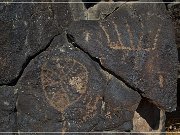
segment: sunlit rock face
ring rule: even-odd
[[[88,5],[86,0],[68,0],[72,3],[50,3],[60,1],[45,1],[46,3],[15,3],[11,0],[6,3],[0,3],[0,108],[0,132],[60,132],[63,134],[69,134],[66,132],[102,132],[102,134],[113,132],[160,132],[164,131],[165,117],[165,111],[170,112],[176,109],[176,98],[177,86],[176,82],[177,76],[177,53],[175,41],[177,42],[177,23],[177,15],[172,16],[175,25],[172,24],[171,19],[167,11],[168,6],[176,15],[177,5],[166,6],[169,4],[157,3],[115,3],[119,0],[97,0],[95,4]],[[173,30],[174,25],[176,27],[176,38]]]

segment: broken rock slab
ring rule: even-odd
[[[30,60],[47,47],[53,38],[55,36],[62,33],[72,21],[72,18],[69,5],[68,3],[55,4],[49,3],[38,4],[36,3],[10,3],[1,3],[0,6],[0,46],[1,46],[0,51],[0,85],[7,84],[13,85],[17,82],[17,78],[19,77],[23,70]],[[49,0],[47,0],[47,2],[52,2]]]
[[[69,43],[65,35],[55,37],[49,48],[30,62],[16,86],[18,90],[17,113],[18,130],[21,132],[68,132],[81,132],[115,130],[123,131],[132,129],[132,121],[134,113],[137,108],[141,98],[139,94],[129,88],[119,80],[113,77],[109,78],[103,73],[101,67],[86,54]]]
[[[77,47],[84,51],[88,53],[93,57],[99,60],[101,65],[108,71],[117,76],[126,83],[133,88],[141,93],[141,95],[147,98],[152,102],[162,109],[167,111],[171,111],[175,110],[176,106],[176,94],[177,86],[176,82],[177,76],[177,61],[178,61],[174,35],[172,23],[170,17],[166,13],[166,9],[164,4],[144,4],[135,4],[129,3],[122,6],[111,14],[104,20],[99,21],[95,21],[85,20],[74,22],[68,30],[69,37],[71,37],[72,43],[75,43]]]

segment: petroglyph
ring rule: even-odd
[[[73,77],[69,80],[69,84],[75,88],[78,92],[82,94],[85,93],[86,89],[86,86],[85,86],[83,81],[86,79],[83,75],[84,74],[81,74],[77,77]]]
[[[151,35],[151,31],[150,31],[146,34],[143,33],[144,26],[141,23],[141,27],[142,27],[140,32],[138,33],[136,32],[137,35],[139,39],[137,48],[133,40],[135,39],[133,39],[135,31],[134,34],[130,25],[129,25],[127,21],[126,22],[125,26],[129,37],[130,45],[124,44],[123,43],[122,37],[126,35],[123,35],[123,33],[120,33],[119,30],[118,25],[113,21],[112,20],[112,25],[110,26],[103,26],[105,25],[101,22],[100,21],[99,25],[103,31],[105,35],[108,42],[108,46],[113,49],[116,50],[121,50],[138,51],[144,51],[148,52],[152,51],[156,49],[157,43],[159,36],[159,35],[161,31],[161,26],[158,28],[153,40],[153,44],[148,44],[148,47],[144,48],[142,46],[143,39],[147,38],[149,38],[145,36],[147,35]],[[118,39],[116,40],[118,41],[111,41],[111,37],[106,27],[114,27],[112,28],[116,33]]]
[[[159,83],[160,87],[163,87],[164,79],[165,78],[161,75],[159,75]]]
[[[53,58],[52,61],[44,63],[44,64],[41,69],[41,80],[44,92],[49,104],[59,111],[62,112],[70,105],[77,101],[81,96],[82,94],[86,93],[86,86],[88,82],[88,75],[86,67],[74,59],[68,58],[61,59],[57,58]]]
[[[176,89],[176,85],[174,84],[171,86],[169,85],[167,80],[173,79],[175,82],[176,78],[176,67],[177,57],[173,55],[176,53],[175,43],[172,29],[171,20],[166,14],[166,9],[162,5],[146,4],[142,6],[137,4],[133,5],[128,4],[118,9],[108,16],[104,20],[94,21],[86,22],[88,21],[82,21],[74,22],[69,28],[67,33],[73,36],[77,44],[83,51],[87,53],[93,57],[98,58],[100,63],[104,68],[118,76],[119,76],[127,83],[134,88],[139,90],[144,93],[145,97],[150,98],[155,104],[164,109],[168,111],[172,111],[173,109],[167,106],[175,106],[176,98],[171,95],[175,95],[175,91],[172,89]],[[161,90],[168,91],[167,98],[171,97],[171,100],[165,102],[158,98],[164,96],[164,93],[160,93]],[[88,42],[83,34],[84,31],[88,31],[92,35]],[[161,76],[157,73],[160,71],[166,72]],[[170,78],[169,72],[173,73],[173,77]],[[164,11],[158,11],[160,6]],[[174,94],[169,95],[171,90]],[[164,67],[160,65],[168,65]],[[159,87],[156,90],[155,86]],[[144,12],[141,11],[143,7]]]
[[[159,84],[160,88],[166,87],[165,86],[167,83],[166,72],[162,71],[158,71],[160,72],[157,72],[157,75],[159,80]]]
[[[100,26],[104,32],[106,36],[108,43],[110,43],[110,37],[106,30],[106,29],[102,23],[100,21],[100,24],[99,22]]]
[[[91,36],[90,37],[91,33],[88,32],[88,31],[86,32],[85,33],[85,40],[88,42],[89,41]]]
[[[96,114],[98,108],[97,107],[98,102],[103,99],[101,98],[103,97],[98,96],[94,99],[93,100],[91,96],[90,98],[89,96],[90,100],[87,104],[86,107],[86,114],[87,115],[83,116],[83,121],[85,121],[90,118],[93,118]]]

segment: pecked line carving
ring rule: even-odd
[[[50,105],[59,111],[62,112],[69,106],[79,100],[84,93],[86,93],[87,86],[88,80],[88,73],[86,67],[75,59],[67,58],[53,58],[52,60],[45,63],[43,65],[41,69],[41,81],[45,95],[46,98]]]

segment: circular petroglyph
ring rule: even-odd
[[[52,106],[59,111],[63,112],[67,107],[75,102],[80,98],[82,94],[86,93],[86,89],[88,81],[88,73],[86,67],[75,59],[67,58],[55,58],[51,60],[50,60],[42,65],[41,72],[41,81],[45,95],[50,105]]]

